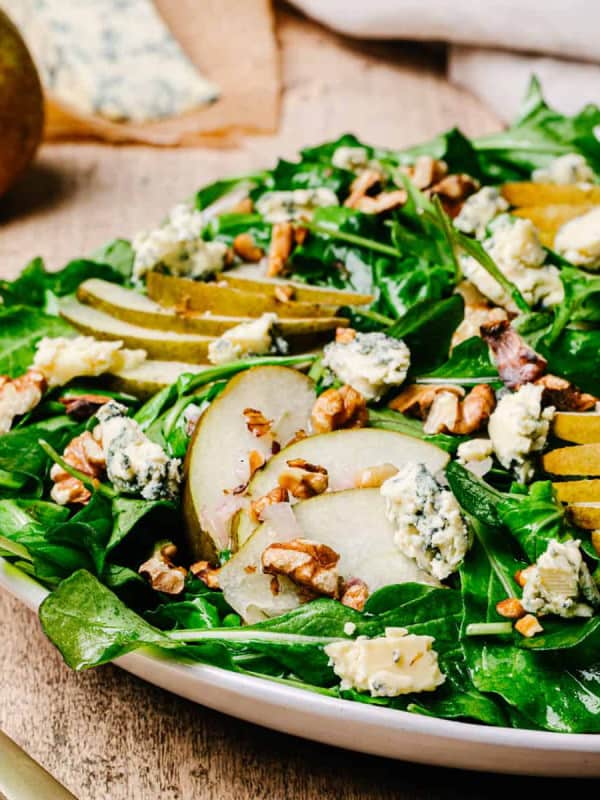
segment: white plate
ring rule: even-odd
[[[431,718],[415,714],[335,699],[209,666],[180,664],[140,650],[114,662],[122,668],[151,683],[193,701],[250,722],[297,736],[371,754],[432,765],[517,774],[551,776],[600,777],[600,735],[566,734],[497,728]],[[36,610],[48,592],[31,578],[0,558],[0,585],[32,609]]]

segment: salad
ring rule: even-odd
[[[450,719],[557,732],[600,733],[600,110],[592,106],[569,118],[548,107],[534,79],[517,121],[506,131],[471,141],[456,128],[427,143],[401,151],[370,146],[347,134],[264,171],[212,183],[173,208],[159,227],[112,243],[51,273],[35,258],[14,281],[0,284],[0,555],[51,590],[40,610],[42,629],[74,670],[96,666],[140,647],[157,649],[166,657],[208,664],[334,697]]]

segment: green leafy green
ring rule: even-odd
[[[488,345],[479,337],[471,337],[454,347],[448,360],[433,371],[420,375],[417,380],[421,383],[453,382],[463,385],[486,382],[499,382],[498,372],[490,357]]]
[[[32,364],[38,342],[45,336],[52,337],[73,335],[73,329],[68,323],[58,317],[48,315],[39,310],[20,305],[12,305],[0,310],[0,374],[5,374],[11,377],[17,377],[26,371]]]

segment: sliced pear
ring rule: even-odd
[[[416,582],[439,586],[435,578],[421,570],[414,561],[403,555],[394,544],[394,531],[385,513],[385,502],[378,489],[353,489],[334,493],[327,493],[299,503],[292,510],[303,537],[327,545],[339,554],[338,570],[343,579],[358,578],[366,583],[370,593],[386,585],[408,582]],[[277,577],[278,592],[272,590],[272,576],[262,574],[261,557],[266,547],[275,542],[283,542],[295,537],[287,531],[277,531],[275,523],[267,522],[258,528],[241,549],[220,569],[219,582],[227,602],[249,623],[284,613],[306,601],[306,592],[285,577]]]
[[[100,279],[89,279],[81,284],[77,291],[77,297],[83,303],[123,321],[151,329],[215,336],[219,336],[229,329],[241,323],[251,321],[252,317],[223,316],[202,312],[179,312],[162,306],[140,293]],[[282,319],[278,327],[284,337],[314,335],[348,325],[348,319],[341,317]]]
[[[553,484],[553,488],[558,499],[564,503],[591,502],[600,501],[600,479],[585,479],[583,480],[558,482]]]
[[[60,314],[81,332],[101,340],[121,340],[127,348],[144,349],[150,359],[185,361],[192,363],[205,363],[207,360],[208,346],[215,338],[194,334],[185,334],[168,331],[156,331],[119,320],[104,312],[70,299],[61,304]]]
[[[588,502],[590,503],[577,502],[568,506],[570,516],[573,523],[579,527],[588,530],[593,530],[600,529],[600,502]]]
[[[562,185],[531,182],[504,183],[501,190],[502,194],[511,205],[521,207],[559,205],[580,206],[600,204],[600,186],[592,186],[586,188],[576,185]]]
[[[282,319],[302,317],[334,317],[340,305],[293,301],[282,302],[271,296],[255,292],[246,291],[215,283],[208,283],[164,275],[156,272],[150,272],[147,281],[147,290],[149,298],[167,307],[179,307],[187,311],[197,311],[229,316],[246,316],[255,317],[265,312],[276,312]]]
[[[354,488],[361,471],[367,468],[388,463],[398,467],[409,462],[422,462],[435,473],[447,464],[449,457],[447,453],[434,445],[400,433],[371,428],[341,430],[309,437],[292,444],[270,459],[262,470],[256,473],[248,488],[248,496],[258,498],[277,486],[279,475],[289,469],[287,460],[300,459],[327,468],[330,491]],[[236,543],[239,548],[248,538],[257,526],[243,510],[238,516],[234,526]]]
[[[220,275],[219,280],[227,283],[230,287],[275,297],[275,289],[280,288],[289,288],[293,291],[292,299],[301,302],[332,304],[336,306],[344,306],[363,305],[371,303],[375,298],[371,295],[324,287],[312,286],[301,282],[272,278],[248,276],[234,269]]]
[[[277,442],[287,442],[299,428],[306,428],[315,396],[313,382],[304,375],[292,369],[278,366],[266,366],[251,369],[237,375],[203,415],[196,429],[188,450],[185,467],[184,509],[189,545],[195,559],[214,560],[219,551],[229,546],[230,540],[231,517],[236,496],[227,493],[246,481],[249,473],[247,457],[254,449],[267,458],[272,449],[272,438],[267,435],[256,438],[248,429],[244,409],[255,409],[261,412],[267,420],[273,420],[272,431]]]
[[[557,412],[554,417],[553,424],[553,432],[556,437],[566,441],[573,442],[579,444],[600,443],[600,414],[588,412]]]
[[[543,464],[545,471],[551,474],[569,476],[600,476],[600,444],[583,444],[554,450],[544,455]]]
[[[558,230],[567,222],[592,210],[595,206],[591,204],[576,205],[562,204],[549,204],[551,205],[528,206],[519,208],[514,211],[514,215],[528,219],[533,222],[539,232],[544,244],[551,246]]]
[[[106,376],[111,388],[127,393],[130,393],[141,399],[146,399],[176,381],[182,374],[189,373],[197,374],[203,370],[212,367],[212,365],[203,365],[172,361],[147,360],[137,367]]]

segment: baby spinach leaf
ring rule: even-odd
[[[469,437],[443,434],[425,434],[423,430],[423,423],[416,419],[410,418],[399,412],[386,408],[381,409],[369,409],[369,426],[389,430],[422,439],[436,445],[447,452],[454,454],[462,442],[466,441]]]
[[[568,533],[563,506],[556,500],[550,480],[532,483],[526,494],[518,493],[505,494],[497,505],[498,516],[513,536],[518,541],[530,562],[536,561],[539,556],[545,552],[551,539],[563,540]]]
[[[305,159],[298,162],[292,162],[281,159],[273,170],[267,174],[260,186],[251,193],[254,198],[268,191],[327,188],[333,190],[341,199],[347,195],[351,184],[355,177],[353,173],[318,161],[311,162]]]
[[[488,345],[479,337],[474,336],[462,342],[453,348],[450,358],[443,364],[434,370],[418,377],[418,382],[425,383],[441,382],[449,380],[466,385],[473,383],[494,382],[499,380],[498,372],[490,357]]]
[[[11,377],[16,377],[22,374],[32,365],[37,343],[45,336],[52,337],[73,335],[73,328],[66,322],[59,317],[47,315],[39,310],[20,305],[12,305],[6,308],[0,309],[0,374],[5,374]]]
[[[446,476],[452,492],[463,510],[483,524],[495,528],[501,527],[502,523],[498,510],[498,504],[503,498],[502,493],[492,487],[456,461],[452,461],[446,468]]]
[[[203,238],[218,240],[231,246],[236,236],[242,233],[251,235],[255,244],[265,249],[270,245],[272,227],[270,223],[265,222],[259,214],[243,213],[224,213],[211,220],[203,231]]]
[[[89,257],[92,261],[107,265],[111,267],[125,280],[129,280],[132,273],[135,254],[131,242],[123,239],[115,239],[107,243],[92,253]],[[92,277],[91,274],[86,277]]]
[[[158,628],[167,630],[178,629],[197,629],[218,627],[221,623],[217,608],[200,595],[190,600],[160,604],[155,610],[149,612],[145,615],[148,620]]]
[[[412,164],[420,156],[426,155],[438,160],[444,160],[448,165],[450,173],[466,173],[476,178],[482,178],[482,173],[478,153],[470,140],[466,138],[460,130],[454,128],[425,143],[400,151],[382,151],[385,156],[399,164],[404,165]],[[379,157],[379,151],[375,151],[375,157]]]

